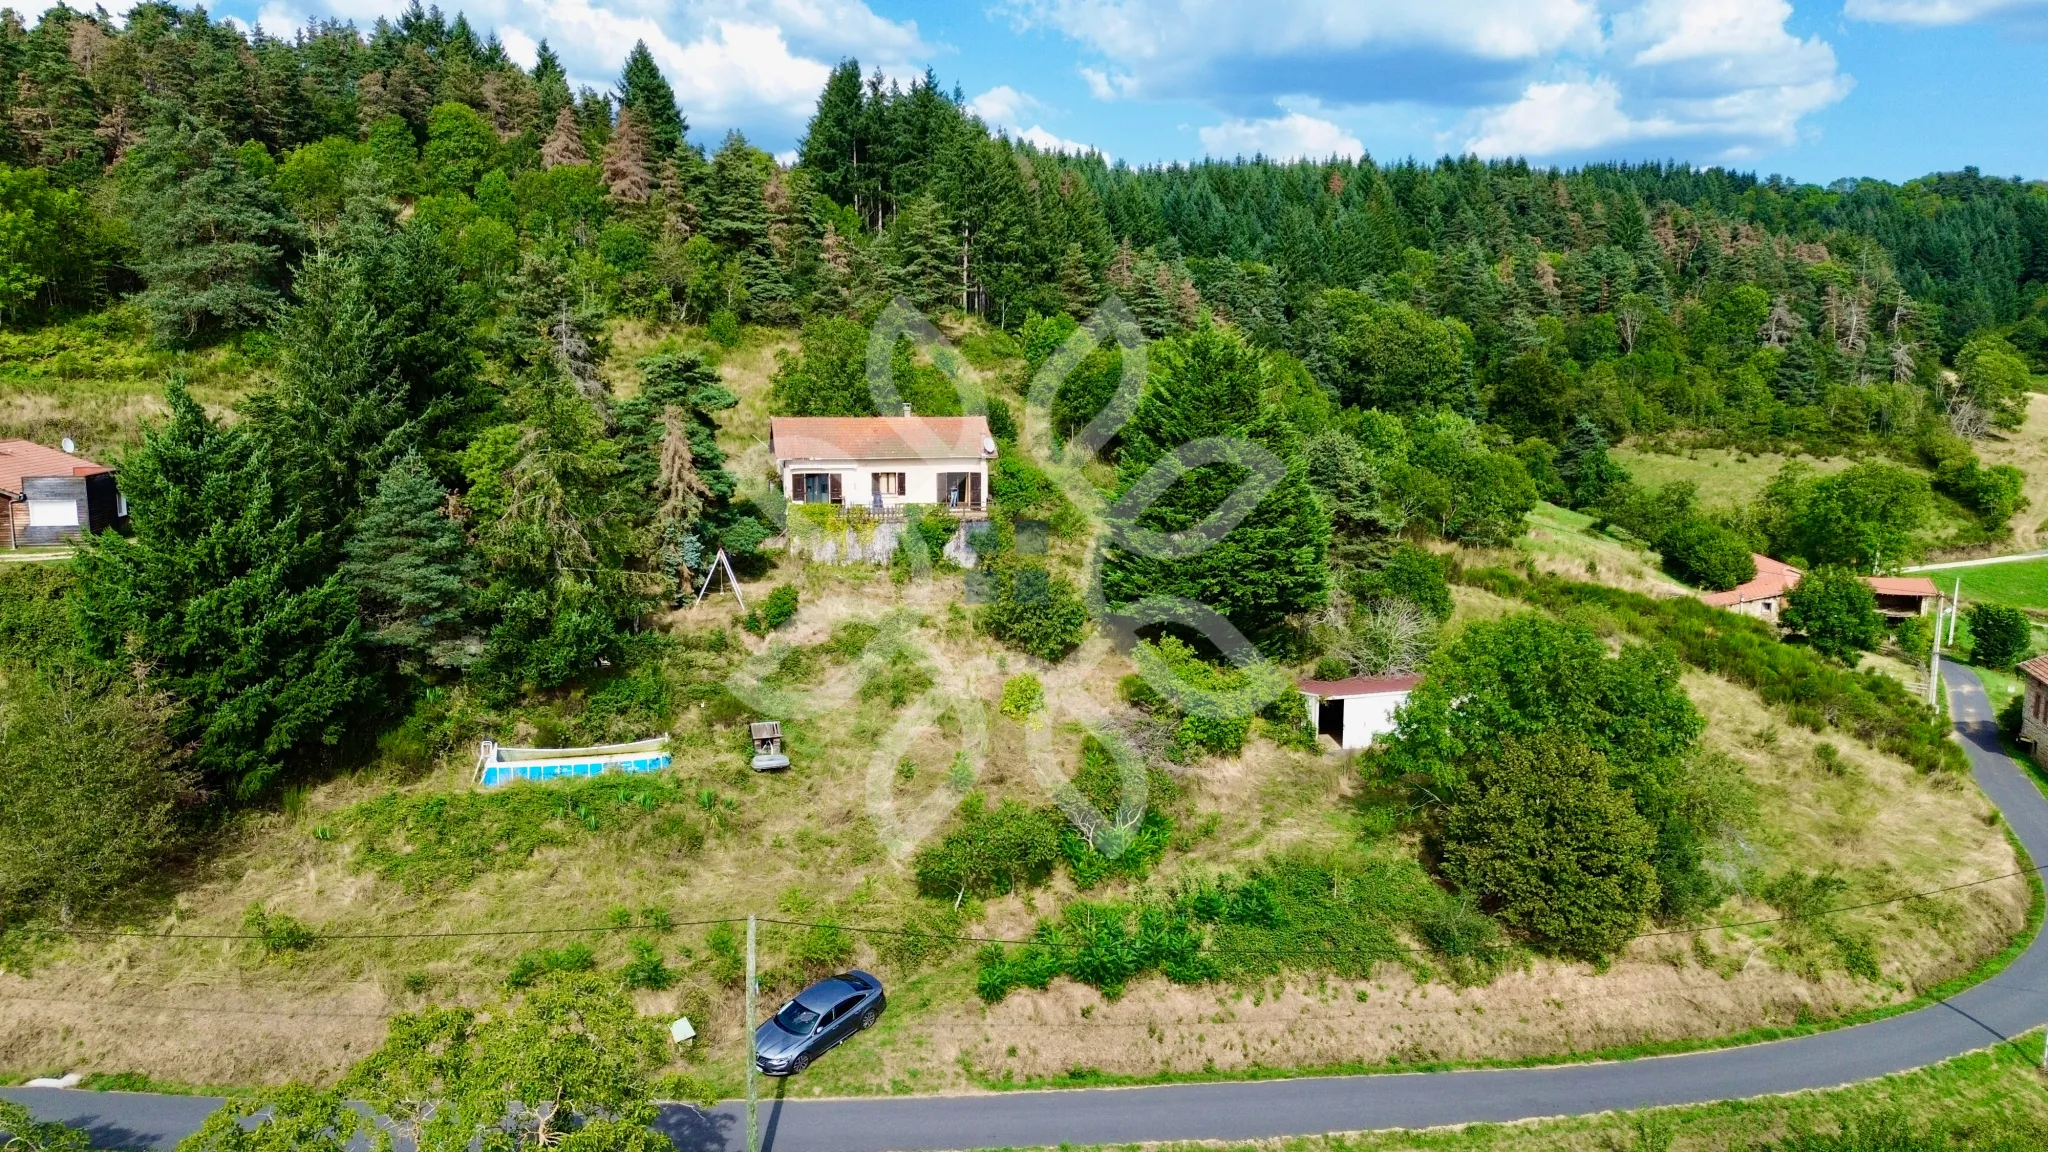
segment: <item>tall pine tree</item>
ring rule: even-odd
[[[687,122],[677,106],[673,90],[655,62],[644,41],[636,41],[625,65],[617,91],[617,102],[621,110],[632,110],[647,128],[654,155],[663,158],[673,155],[682,144],[687,131]]]

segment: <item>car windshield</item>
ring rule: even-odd
[[[777,1023],[783,1030],[799,1036],[809,1035],[815,1027],[820,1017],[820,1013],[797,1002],[793,1001],[782,1009],[775,1018]]]

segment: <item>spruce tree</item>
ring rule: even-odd
[[[863,155],[864,99],[859,61],[847,58],[833,68],[821,93],[810,125],[798,148],[800,166],[812,174],[817,190],[837,203],[861,211],[864,205],[859,202],[861,164],[873,164],[873,157]]]
[[[573,98],[567,80],[566,72],[558,55],[544,38],[538,45],[535,65],[531,73],[538,97],[538,108],[541,124],[555,124],[560,111],[573,106]]]
[[[1184,445],[1211,438],[1224,438],[1223,460],[1190,468],[1136,516],[1112,515],[1111,526],[1116,542],[1108,546],[1102,565],[1102,592],[1112,609],[1154,597],[1176,597],[1219,612],[1252,638],[1272,633],[1289,616],[1320,605],[1327,597],[1330,519],[1310,487],[1297,433],[1263,404],[1266,373],[1261,353],[1235,332],[1210,323],[1151,348],[1151,385],[1125,431],[1119,462],[1119,490],[1126,495],[1155,466]],[[1148,536],[1188,531],[1215,513],[1254,474],[1246,465],[1254,453],[1230,442],[1255,444],[1280,458],[1285,472],[1242,521],[1216,541],[1187,555],[1151,555],[1140,543]]]
[[[581,165],[588,162],[582,139],[581,125],[573,108],[564,105],[555,115],[553,128],[541,148],[542,167],[547,170],[564,165]]]
[[[620,109],[634,111],[646,126],[654,155],[663,158],[673,155],[680,146],[687,131],[687,123],[677,106],[673,90],[655,62],[644,41],[636,41],[625,65],[617,91],[617,102]]]
[[[448,495],[420,455],[406,455],[385,471],[346,548],[347,559],[341,573],[355,591],[362,618],[370,626],[373,641],[391,652],[409,670],[428,664],[460,668],[470,656],[461,636],[474,561],[460,527],[446,515]]]
[[[264,789],[286,765],[340,742],[354,717],[376,702],[380,690],[366,663],[354,596],[334,566],[331,540],[305,530],[304,519],[273,483],[263,444],[244,430],[219,426],[206,415],[179,380],[167,389],[170,421],[144,433],[142,445],[123,460],[122,485],[133,503],[131,536],[103,533],[91,537],[77,560],[76,620],[87,651],[117,667],[146,669],[147,686],[166,691],[178,705],[171,727],[174,741],[196,744],[195,764],[211,783],[245,800]]]
[[[622,109],[613,135],[605,150],[603,176],[609,198],[618,204],[641,205],[648,201],[652,192],[652,176],[648,165],[647,140],[634,111],[630,107]]]

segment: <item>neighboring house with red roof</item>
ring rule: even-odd
[[[1942,596],[1932,579],[1922,576],[1887,577],[1872,576],[1862,578],[1864,583],[1871,588],[1876,598],[1878,611],[1887,617],[1898,618],[1925,615]]]
[[[1343,749],[1367,748],[1377,736],[1395,730],[1394,714],[1424,677],[1413,673],[1355,677],[1334,681],[1302,679],[1298,686],[1305,700],[1308,722],[1319,734],[1330,736]]]
[[[2015,670],[2020,674],[2024,687],[2024,695],[2019,739],[2022,744],[2038,751],[2048,746],[2048,656],[2039,656],[2018,665]]]
[[[0,440],[0,513],[5,513],[8,547],[60,543],[88,531],[96,532],[118,527],[127,519],[127,508],[115,482],[114,469],[67,452],[23,440]]]
[[[1776,624],[1786,596],[1799,582],[1801,574],[1797,569],[1762,554],[1751,554],[1756,568],[1756,576],[1748,582],[1726,591],[1704,593],[1699,597],[1703,603],[1759,618]]]
[[[928,417],[907,415],[900,417],[772,417],[769,440],[784,495],[791,503],[861,506],[884,516],[909,504],[941,506],[968,519],[985,517],[989,490],[989,470],[998,450],[984,416]]]
[[[1751,554],[1758,573],[1752,580],[1727,591],[1703,593],[1699,596],[1703,603],[1777,623],[1785,598],[1800,582],[1801,570],[1762,554]],[[1878,613],[1894,619],[1926,614],[1940,595],[1933,581],[1926,577],[1897,577],[1867,576],[1860,579],[1874,592]]]

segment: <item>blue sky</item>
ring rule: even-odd
[[[1049,145],[1091,146],[1132,164],[1241,154],[1369,154],[1382,159],[1472,151],[1552,162],[1673,158],[1825,181],[1848,175],[1899,179],[1973,163],[1992,174],[2048,178],[2048,0],[1097,0],[999,0],[964,4],[909,0],[482,0],[463,5],[478,28],[496,28],[515,57],[530,62],[535,42],[547,37],[579,81],[608,85],[634,39],[646,39],[675,86],[700,141],[737,126],[773,152],[794,147],[828,65],[846,55],[905,79],[930,66],[992,124]],[[404,0],[230,0],[215,11],[280,32],[318,14],[369,20],[396,12]]]

